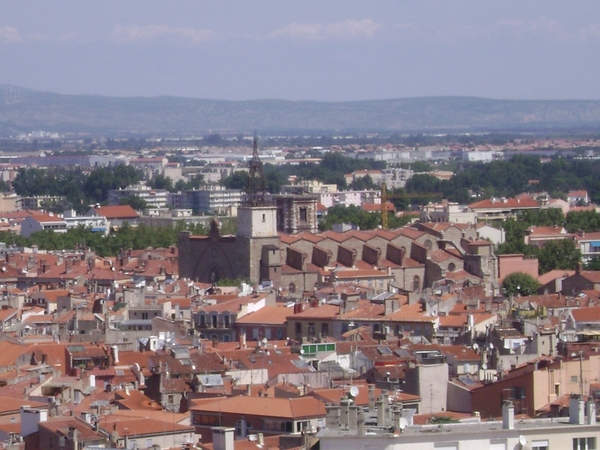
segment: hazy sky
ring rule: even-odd
[[[96,94],[116,96],[155,96],[162,95],[235,100],[274,98],[280,99],[334,101],[449,95],[474,96],[504,99],[600,99],[600,1],[508,0],[487,1],[317,0],[210,0],[163,0],[1,0],[0,5],[0,84],[11,84],[29,88],[69,94]]]

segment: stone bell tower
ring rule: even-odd
[[[281,264],[280,251],[280,239],[277,232],[277,209],[266,189],[262,162],[259,157],[257,138],[255,134],[253,145],[253,154],[249,164],[249,176],[244,198],[242,204],[238,209],[237,222],[237,239],[239,243],[240,257],[244,258],[248,263],[250,279],[254,282],[259,282],[269,280],[275,285],[279,285]]]

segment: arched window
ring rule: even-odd
[[[415,276],[413,279],[413,291],[418,292],[420,292],[420,278],[419,276]]]

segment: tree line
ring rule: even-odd
[[[102,203],[107,200],[109,190],[125,188],[130,185],[138,184],[143,178],[143,172],[131,166],[125,165],[118,165],[114,167],[101,167],[87,173],[80,169],[51,168],[47,169],[31,168],[21,168],[12,182],[12,187],[17,194],[24,197],[35,196],[62,196],[66,198],[66,203],[59,205],[48,205],[50,209],[58,206],[61,212],[65,209],[72,208],[81,213],[86,211],[91,204]]]
[[[178,234],[186,229],[196,235],[208,235],[208,227],[202,224],[187,224],[183,222],[179,222],[170,226],[164,226],[150,227],[143,224],[133,227],[126,223],[114,232],[108,235],[92,231],[88,228],[82,226],[70,229],[63,233],[55,233],[51,230],[46,230],[34,233],[28,238],[8,232],[0,232],[0,241],[8,246],[21,247],[31,247],[35,245],[41,250],[57,250],[81,248],[88,248],[101,257],[117,256],[123,248],[136,250],[148,248],[167,248],[177,244]],[[236,234],[236,225],[234,219],[222,219],[220,234]]]

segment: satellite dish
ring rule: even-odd
[[[482,365],[482,370],[487,370],[487,364],[485,363],[483,364]]]
[[[355,398],[358,396],[359,392],[359,391],[358,387],[354,386],[352,386],[349,392],[352,397]]]
[[[406,418],[402,417],[399,420],[399,427],[402,432],[408,425],[408,421]]]
[[[492,351],[494,348],[494,347],[493,343],[491,343],[490,342],[489,347]]]
[[[475,342],[472,346],[472,348],[475,352],[476,351],[479,349],[479,345],[476,343]]]
[[[526,436],[520,435],[518,439],[519,439],[519,442],[521,446],[524,446],[525,445],[527,441],[525,437]]]
[[[305,353],[303,349],[301,349],[300,352],[301,356],[302,355]]]

